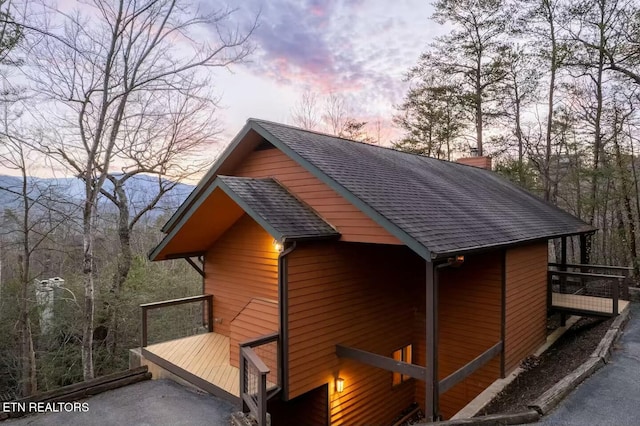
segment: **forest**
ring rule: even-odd
[[[80,8],[60,10],[48,1],[0,0],[0,165],[15,177],[0,179],[0,400],[25,396],[127,368],[129,349],[140,345],[140,303],[200,294],[202,278],[184,259],[150,263],[146,254],[161,238],[160,228],[189,192],[189,184],[202,175],[218,155],[215,143],[223,125],[216,114],[221,100],[211,89],[215,82],[211,71],[250,59],[255,50],[250,37],[259,24],[259,17],[240,24],[233,9],[202,10],[186,0],[86,1]],[[290,114],[293,124],[448,161],[471,154],[492,156],[495,171],[600,229],[589,246],[591,262],[632,267],[637,278],[639,270],[637,229],[640,225],[639,169],[640,7],[635,1],[585,0],[439,0],[432,4],[433,16],[425,25],[445,28],[443,35],[424,42],[426,50],[404,77],[408,90],[392,119],[400,137],[381,141],[382,124],[363,122],[338,93],[306,93]],[[179,337],[193,326],[175,318],[199,318],[197,312],[174,312],[171,320],[156,318],[153,337]],[[201,39],[203,25],[214,29],[212,39]]]

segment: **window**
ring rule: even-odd
[[[412,363],[412,345],[410,344],[393,352],[393,359],[397,361],[401,361],[407,363]],[[397,372],[393,372],[393,379],[392,384],[395,386],[408,381],[411,377]]]

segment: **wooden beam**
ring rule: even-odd
[[[417,365],[411,364],[373,353],[362,350],[341,345],[336,345],[336,355],[341,358],[347,358],[375,367],[409,376],[420,380],[424,380],[425,374],[425,368]]]
[[[502,351],[503,343],[504,342],[500,341],[483,353],[478,356],[467,364],[445,378],[439,382],[439,392],[443,393],[450,389],[458,383],[466,378],[487,363]]]
[[[203,269],[193,261],[190,257],[186,257],[185,260],[199,273],[202,277],[206,277],[205,276]]]
[[[437,293],[436,270],[433,262],[426,262],[426,328],[426,361],[425,384],[426,388],[425,397],[425,416],[427,421],[434,421],[438,420],[438,413],[439,391],[437,381],[438,373],[437,352]]]

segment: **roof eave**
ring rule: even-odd
[[[180,221],[173,226],[171,230],[155,248],[149,252],[148,256],[151,261],[170,259],[169,256],[158,259],[157,257],[167,245],[175,236],[205,200],[218,188],[221,190],[247,214],[272,236],[275,239],[283,242],[287,240],[294,241],[317,239],[323,239],[340,238],[340,233],[336,231],[325,234],[309,235],[311,234],[287,235],[276,228],[265,218],[248,204],[231,188],[224,181],[223,177],[216,177],[210,185],[181,217]],[[176,257],[186,257],[180,255]]]
[[[559,233],[546,236],[541,236],[492,244],[457,249],[439,253],[434,253],[433,259],[441,259],[457,255],[464,255],[495,250],[527,244],[536,242],[545,241],[552,239],[593,233],[597,231],[597,228],[591,227],[587,230],[575,231],[567,233]]]
[[[160,230],[164,233],[170,232],[188,209],[202,194],[215,178],[220,168],[246,136],[252,128],[251,124],[248,121],[223,152],[220,156],[214,163],[211,168],[200,181],[184,202],[179,207],[176,211],[163,226]]]

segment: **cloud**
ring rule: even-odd
[[[423,0],[395,0],[392,6],[385,0],[245,0],[241,10],[248,15],[260,12],[259,27],[251,38],[257,49],[246,66],[247,71],[288,89],[294,89],[301,93],[306,90],[322,95],[332,92],[338,93],[347,100],[356,114],[369,120],[377,116],[389,121],[394,112],[394,105],[400,103],[406,90],[403,78],[407,70],[416,63],[419,55],[426,45],[433,29],[429,24],[430,6]]]

